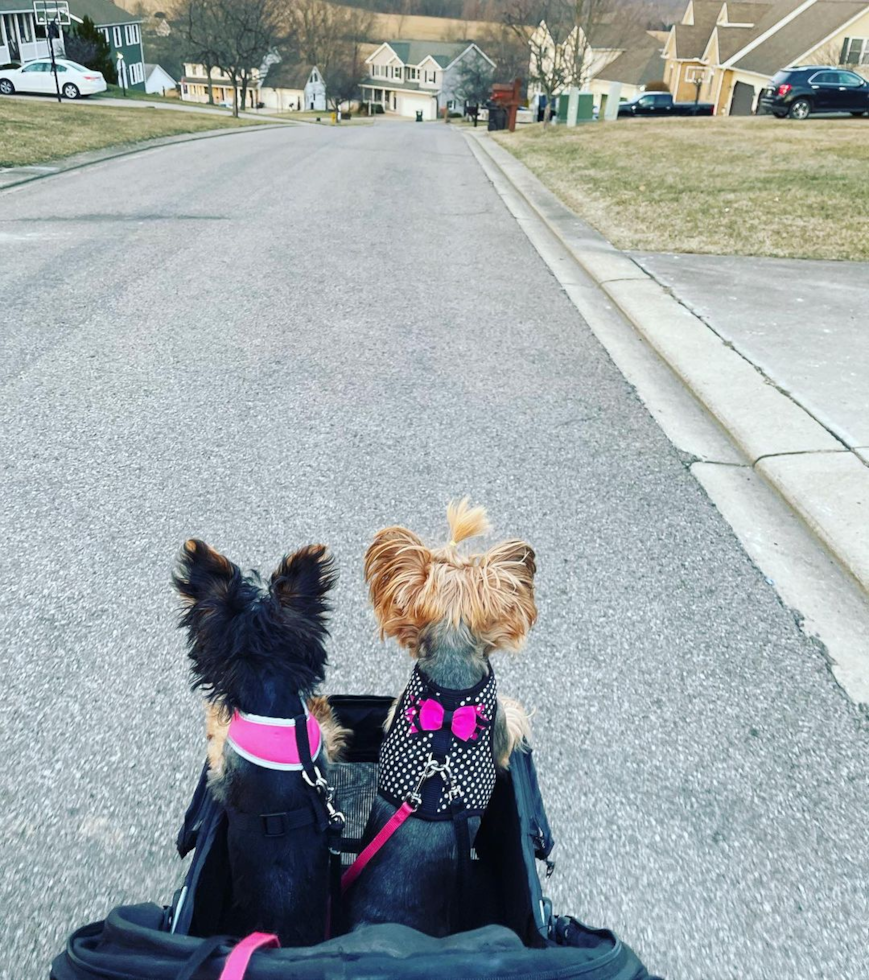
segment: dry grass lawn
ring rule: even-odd
[[[537,174],[562,200],[621,249],[869,261],[869,119],[789,121],[766,117],[721,119],[626,120],[571,129],[535,126],[495,137]]]
[[[220,115],[162,111],[146,108],[130,109],[66,102],[59,104],[48,99],[32,98],[13,99],[0,97],[0,168],[41,163],[77,153],[111,146],[132,144],[156,137],[249,125],[248,121]]]

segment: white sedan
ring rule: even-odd
[[[22,93],[56,94],[55,80],[50,59],[39,59],[14,69],[0,69],[0,94],[11,95],[17,92]],[[61,93],[66,99],[73,99],[105,91],[107,87],[104,77],[99,71],[89,69],[70,60],[57,58],[56,63],[58,81]]]

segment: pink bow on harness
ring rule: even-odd
[[[414,702],[408,709],[408,719],[418,731],[436,731],[449,726],[454,736],[462,741],[476,740],[480,730],[489,724],[489,720],[483,715],[481,705],[468,705],[451,712],[446,711],[441,703],[434,699],[428,698]]]

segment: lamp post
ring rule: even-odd
[[[117,69],[118,77],[121,83],[124,98],[127,98],[125,73],[124,68],[124,56],[122,52],[118,51],[117,54]]]

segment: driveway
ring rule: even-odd
[[[823,656],[780,602],[511,217],[453,126],[376,126],[350,129],[298,127],[170,146],[22,186],[0,198],[0,280],[5,328],[0,334],[0,537],[0,645],[4,682],[0,895],[3,980],[40,978],[69,931],[121,902],[169,901],[183,871],[172,844],[205,751],[200,705],[191,693],[169,577],[181,541],[200,535],[238,561],[268,570],[284,551],[313,540],[330,543],[338,560],[329,690],[397,693],[411,668],[406,655],[379,643],[361,577],[362,556],[375,528],[398,521],[442,541],[446,500],[466,493],[487,506],[499,534],[526,537],[537,550],[539,621],[522,656],[497,659],[500,687],[535,709],[536,760],[557,843],[558,870],[546,885],[558,909],[616,931],[669,980],[865,980],[869,925],[866,717],[840,694]]]

